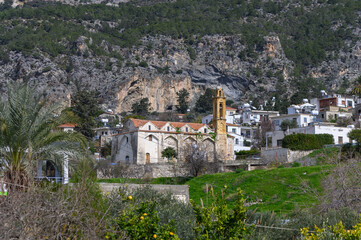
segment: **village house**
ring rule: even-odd
[[[322,98],[315,98],[311,99],[310,103],[316,106],[316,111],[320,111],[330,106],[342,108],[351,109],[355,107],[355,101],[353,96],[349,96],[337,94],[327,95],[327,93],[321,90],[322,96],[323,94]]]
[[[278,130],[266,133],[267,144],[266,148],[278,147],[282,147],[282,139],[287,135],[299,133],[310,134],[330,134],[333,136],[335,144],[343,144],[351,142],[347,134],[354,129],[353,128],[347,127],[337,127],[331,124],[323,123],[316,123],[309,126],[290,129],[286,131],[282,131]]]
[[[61,131],[68,132],[73,132],[76,126],[76,124],[67,123],[65,124],[59,125],[58,127]]]
[[[280,115],[278,111],[271,111],[257,110],[253,109],[249,106],[248,108],[247,105],[243,111],[242,116],[242,123],[248,124],[251,125],[257,125],[264,120],[267,120],[272,117]]]
[[[226,107],[225,103],[226,99],[223,95],[223,89],[217,89],[213,98],[213,117],[212,121],[214,129],[211,129],[207,124],[178,122],[157,121],[134,119],[129,119],[124,125],[122,132],[113,136],[112,141],[112,160],[118,162],[141,165],[148,164],[167,163],[168,159],[162,157],[162,151],[169,146],[176,150],[177,154],[175,161],[184,161],[184,152],[187,146],[194,145],[202,145],[205,149],[207,153],[206,159],[210,162],[218,160],[223,161],[234,160],[234,140],[232,136],[228,136],[226,130]]]
[[[299,113],[295,114],[291,114],[276,116],[274,116],[270,118],[275,127],[275,130],[281,130],[281,126],[282,122],[286,120],[293,121],[297,122],[297,126],[300,127],[305,127],[312,123],[316,121],[316,116],[312,115],[313,114],[302,113]]]
[[[228,124],[227,122],[227,132],[230,136],[234,137],[234,151],[236,152],[240,151],[249,150],[251,149],[251,136],[249,132],[249,135],[243,134],[246,132],[244,131],[242,132],[242,126],[238,124]],[[244,130],[246,130],[244,128],[243,126],[243,130]],[[245,137],[248,136],[248,138]]]

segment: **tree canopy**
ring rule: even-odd
[[[175,94],[177,94],[177,99],[178,103],[177,110],[179,113],[185,114],[187,112],[189,104],[188,100],[189,98],[189,92],[185,89],[184,88]]]

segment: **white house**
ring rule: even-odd
[[[242,126],[237,124],[227,124],[227,134],[233,137],[234,137],[234,151],[236,152],[245,150],[249,150],[251,149],[250,144],[247,146],[244,145],[245,139],[247,142],[251,143],[250,135],[249,134],[249,138],[246,139],[246,136],[242,134]]]
[[[75,124],[67,123],[65,124],[60,125],[57,127],[61,129],[61,131],[68,132],[73,132],[76,125]]]
[[[314,115],[318,115],[318,111],[316,109],[316,105],[305,102],[306,103],[296,105],[292,105],[287,109],[289,114],[306,113],[312,114]],[[304,101],[307,100],[306,98]]]
[[[283,131],[279,131],[267,132],[266,135],[267,143],[267,147],[280,147],[282,144],[282,139],[283,139],[285,135],[296,134],[296,133],[315,134],[329,134],[333,135],[335,145],[336,144],[343,144],[351,142],[347,135],[348,135],[349,132],[353,130],[353,128],[345,127],[337,127],[333,125],[320,123],[318,123],[311,126],[296,128],[290,129],[285,132]]]
[[[295,121],[297,122],[298,127],[303,127],[307,126],[311,123],[316,121],[316,116],[315,116],[311,114],[297,113],[299,114],[293,114],[277,116],[271,117],[272,124],[273,122],[276,130],[281,130],[281,128],[280,126],[282,122],[286,120]]]
[[[311,99],[310,103],[316,106],[316,110],[319,111],[330,106],[338,107],[342,108],[351,109],[355,107],[355,101],[353,96],[349,96],[337,94],[327,95],[327,93],[326,92],[322,98],[317,98]]]
[[[269,119],[271,117],[278,116],[280,112],[276,111],[271,111],[257,110],[253,110],[249,108],[250,109],[245,109],[242,114],[242,122],[245,123],[252,125],[255,125],[259,123],[263,120],[265,119]]]

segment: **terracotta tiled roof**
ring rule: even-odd
[[[195,123],[177,122],[158,121],[147,120],[135,119],[129,119],[132,121],[136,128],[138,128],[144,125],[149,122],[150,122],[158,128],[160,129],[161,128],[168,123],[174,127],[176,128],[180,128],[187,124],[189,126],[195,130],[197,130],[206,125],[207,124]]]
[[[182,122],[170,122],[171,125],[176,128],[180,128],[184,126],[186,123]]]
[[[234,108],[226,106],[226,110],[236,110],[238,109]]]
[[[73,128],[77,125],[76,124],[72,124],[66,123],[68,124],[64,124],[57,126],[60,128]]]
[[[188,123],[189,126],[195,130],[197,130],[204,126],[206,124],[194,123]]]
[[[134,119],[132,118],[131,120],[135,126],[136,128],[140,127],[144,125],[148,122],[150,121],[148,120],[138,119]]]

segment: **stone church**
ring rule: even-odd
[[[184,161],[185,148],[196,145],[201,146],[207,155],[206,157],[209,162],[213,162],[217,159],[223,161],[229,161],[234,160],[234,141],[233,137],[227,135],[226,130],[226,100],[222,89],[216,89],[213,99],[213,129],[210,125],[197,123],[175,122],[130,119],[124,124],[124,128],[121,133],[112,136],[112,161],[117,162],[140,165],[151,164],[156,164],[167,163],[168,159],[162,157],[162,151],[169,146],[176,150],[177,156],[176,162]]]

